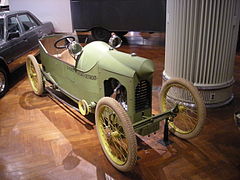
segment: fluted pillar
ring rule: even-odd
[[[236,48],[240,14],[240,0],[167,0],[167,7],[166,34],[166,42],[165,65],[163,76],[165,80],[174,77],[181,77],[194,83],[198,88],[202,94],[206,105],[210,107],[216,107],[221,106],[231,101],[233,97],[232,90],[232,86],[234,82],[233,70]]]

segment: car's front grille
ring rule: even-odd
[[[136,88],[135,93],[135,111],[138,112],[140,111],[148,108],[151,107],[151,87],[149,82],[145,80],[143,80],[139,82]]]

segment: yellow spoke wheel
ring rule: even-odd
[[[203,127],[206,116],[206,110],[205,105],[197,88],[192,85],[192,83],[180,78],[175,78],[167,81],[163,84],[160,94],[160,108],[161,112],[165,112],[173,108],[178,104],[179,112],[173,120],[169,122],[169,130],[175,135],[181,138],[186,139],[192,138],[198,135]]]
[[[26,63],[28,77],[32,88],[35,94],[40,95],[42,95],[44,91],[44,86],[42,74],[38,63],[36,59],[33,55],[28,55]]]
[[[137,145],[135,133],[130,119],[126,112],[122,107],[115,99],[108,97],[104,97],[99,100],[96,109],[95,118],[96,122],[96,126],[99,140],[103,150],[106,156],[113,166],[119,170],[124,172],[129,171],[135,166],[137,155]]]

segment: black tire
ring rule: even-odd
[[[8,78],[7,74],[4,68],[0,67],[0,98],[4,96],[8,90],[9,89],[9,85]]]
[[[115,99],[108,97],[101,98],[97,104],[95,116],[96,126],[99,140],[103,150],[106,156],[113,166],[119,170],[125,172],[132,170],[136,163],[137,155],[137,147],[136,136],[130,119],[126,112],[122,107]]]
[[[28,55],[27,58],[26,64],[28,77],[32,88],[35,94],[40,96],[41,95],[43,94],[44,90],[44,84],[42,75],[39,64],[38,63],[36,59],[33,55]]]
[[[91,31],[93,39],[99,41],[101,41],[108,42],[111,36],[111,33],[107,30],[103,28],[93,28]]]
[[[173,108],[178,104],[180,109],[178,114],[173,120],[173,122],[169,122],[169,130],[175,135],[183,139],[187,139],[192,138],[198,135],[203,127],[206,116],[206,108],[202,98],[198,91],[196,87],[195,87],[189,82],[181,78],[175,78],[168,80],[164,83],[160,93],[160,108],[161,112],[165,112]],[[183,98],[188,98],[187,100]]]
[[[114,32],[117,36],[121,37],[125,36],[128,32],[129,31],[116,31],[118,32]]]

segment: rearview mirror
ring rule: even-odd
[[[109,45],[113,48],[119,48],[121,46],[122,42],[121,38],[116,35],[117,34],[112,33],[112,35],[110,39],[109,40]]]
[[[17,31],[15,32],[8,32],[8,36],[7,39],[10,40],[14,38],[20,37],[20,33]]]

